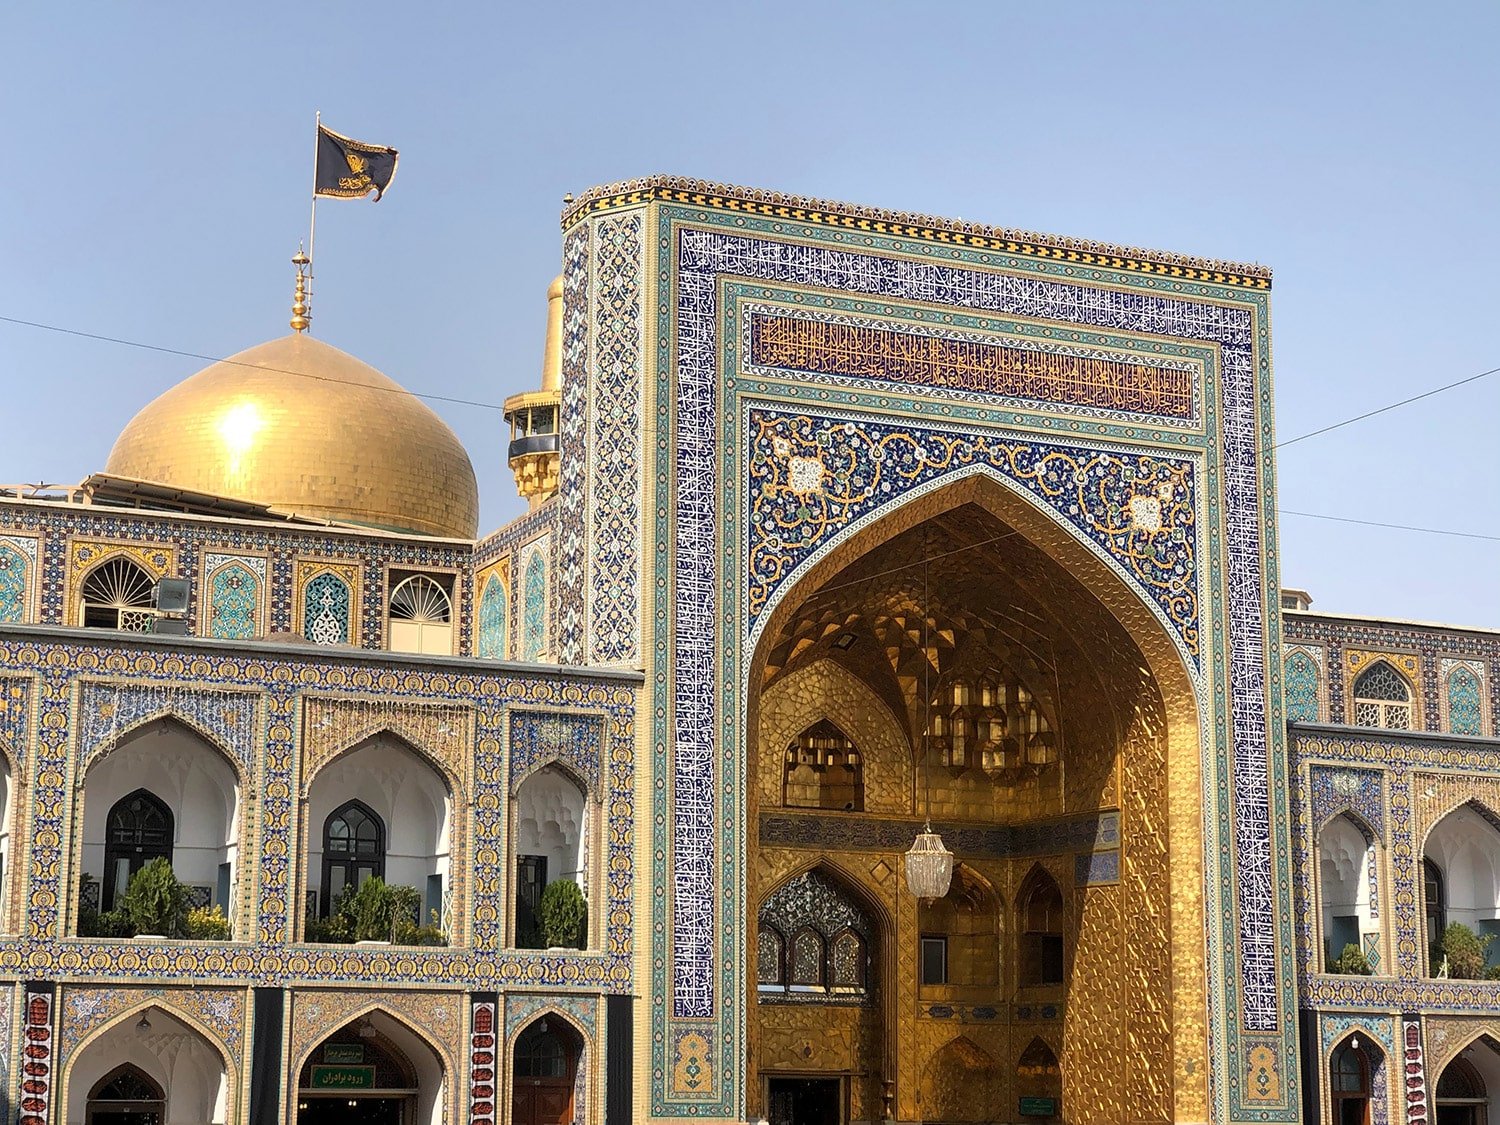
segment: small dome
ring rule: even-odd
[[[115,442],[105,470],[110,474],[256,503],[284,512],[399,531],[471,539],[477,531],[478,497],[472,464],[457,437],[429,407],[374,368],[338,349],[306,335],[292,334],[251,348],[213,364],[157,397],[133,418]]]

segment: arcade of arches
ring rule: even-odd
[[[914,500],[829,557],[780,604],[759,642],[750,682],[751,901],[750,1110],[780,1125],[816,1121],[1011,1121],[1025,1098],[1029,1119],[1083,1121],[1204,1119],[1202,917],[1197,894],[1172,895],[1175,884],[1199,887],[1201,846],[1197,718],[1188,682],[1164,632],[1111,572],[1069,538],[990,482],[975,480]],[[903,855],[928,814],[956,858],[947,898],[918,903],[904,885]]]

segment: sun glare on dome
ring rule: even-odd
[[[257,434],[267,425],[258,405],[252,401],[242,401],[225,412],[218,423],[218,431],[224,442],[228,456],[228,470],[231,475],[238,475],[241,458],[253,447]]]

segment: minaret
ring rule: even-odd
[[[533,510],[557,492],[559,477],[559,416],[562,374],[563,280],[559,275],[548,288],[548,314],[543,361],[541,389],[512,396],[503,403],[505,416],[511,427],[508,462],[514,473],[519,494],[528,500]]]

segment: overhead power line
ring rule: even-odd
[[[329,383],[354,386],[385,393],[504,412],[504,407],[499,404],[428,393],[415,392],[400,387],[386,388],[305,372],[267,366],[225,357],[213,356],[12,317],[0,315],[0,321],[62,334],[213,363],[227,363],[255,370],[286,374]]]
[[[1279,449],[1332,431],[1349,425],[1473,382],[1500,372],[1500,367],[1495,367],[1488,370],[1379,408],[1358,415],[1278,443],[1274,448]]]
[[[1277,509],[1278,514],[1387,529],[1391,529],[1445,536],[1500,542],[1500,535],[1431,528],[1343,517],[1283,509]]]

